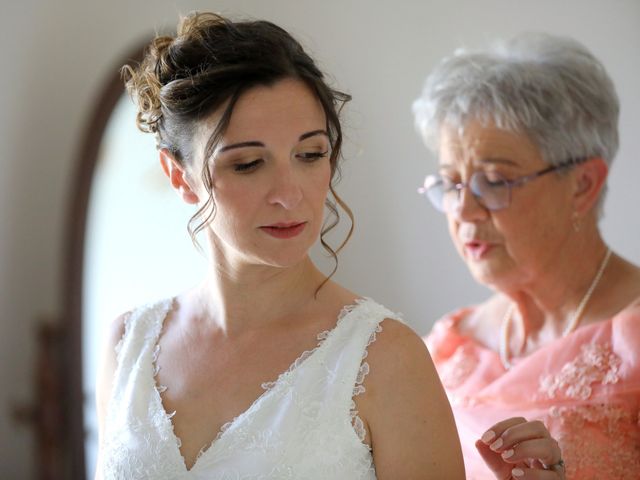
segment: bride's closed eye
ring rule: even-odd
[[[296,157],[306,162],[311,163],[322,158],[326,158],[328,155],[328,150],[323,151],[315,151],[303,152],[296,154]]]
[[[261,157],[252,161],[246,162],[236,163],[232,166],[234,171],[240,173],[248,173],[253,171],[257,169],[264,161]]]

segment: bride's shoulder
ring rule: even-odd
[[[395,316],[389,315],[380,322],[375,341],[369,345],[366,358],[370,368],[370,377],[367,381],[384,386],[388,381],[397,382],[408,381],[416,375],[421,376],[429,376],[428,372],[434,372],[431,356],[420,336],[404,321]]]

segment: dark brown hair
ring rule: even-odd
[[[334,259],[335,265],[330,277],[337,270],[337,254],[349,240],[353,230],[353,215],[349,208],[334,191],[334,184],[340,179],[339,162],[341,158],[342,133],[339,116],[342,108],[351,97],[328,86],[323,75],[313,60],[290,34],[275,24],[265,21],[232,21],[217,14],[194,12],[179,20],[176,36],[158,36],[151,42],[141,63],[134,67],[126,65],[122,70],[128,91],[138,106],[137,123],[139,129],[156,135],[158,148],[167,148],[181,164],[186,165],[194,159],[192,140],[198,123],[226,104],[220,120],[208,140],[204,158],[209,158],[228,126],[233,109],[241,95],[254,86],[269,86],[285,78],[296,78],[306,83],[317,96],[325,112],[330,145],[331,182],[330,191],[335,201],[325,200],[332,218],[325,221],[320,238],[321,243]],[[213,181],[209,164],[205,160],[200,177],[210,197],[189,221],[188,230],[195,244],[197,233],[204,229],[214,216]],[[323,237],[339,222],[338,205],[345,211],[351,222],[350,229],[344,241],[334,250]]]

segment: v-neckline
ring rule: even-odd
[[[214,438],[208,445],[204,445],[200,450],[191,466],[187,467],[186,460],[181,450],[182,440],[175,434],[175,427],[172,419],[176,412],[168,413],[164,406],[161,393],[167,388],[157,383],[157,359],[160,350],[159,343],[165,321],[172,309],[176,298],[171,299],[157,329],[157,334],[154,339],[154,346],[151,353],[152,386],[157,407],[163,419],[162,425],[176,450],[177,455],[185,472],[189,474],[195,471],[202,457],[212,454],[224,439],[228,431],[256,410],[266,397],[270,395],[289,377],[316,355],[322,349],[326,346],[347,317],[371,299],[364,297],[360,297],[355,299],[354,303],[343,306],[337,317],[335,325],[331,328],[316,334],[317,344],[313,349],[303,351],[290,365],[286,370],[277,375],[275,380],[261,383],[261,386],[264,390],[247,408],[232,419],[222,425]]]

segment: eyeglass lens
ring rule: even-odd
[[[447,177],[438,175],[426,181],[424,191],[435,208],[444,212],[453,212],[459,207],[459,203],[461,199],[462,190],[467,187],[478,201],[485,207],[491,210],[497,210],[505,208],[509,205],[510,195],[510,188],[508,183],[505,179],[497,178],[492,174],[494,178],[490,179],[484,172],[475,172],[471,177],[467,184],[458,183],[457,184]]]

